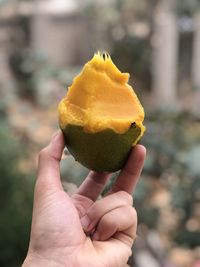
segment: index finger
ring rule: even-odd
[[[125,191],[129,193],[130,195],[134,191],[137,183],[141,174],[143,167],[146,154],[146,148],[142,145],[136,145],[132,150],[129,157],[127,162],[123,169],[121,171],[115,182],[112,187],[109,193],[113,193],[119,191]]]

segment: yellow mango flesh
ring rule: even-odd
[[[65,98],[59,104],[59,116],[61,128],[64,129],[66,125],[70,124],[75,125],[82,126],[87,133],[95,133],[107,129],[111,129],[117,133],[125,133],[133,122],[141,128],[141,136],[145,129],[142,123],[144,119],[144,111],[132,87],[128,84],[129,74],[120,72],[114,64],[109,56],[101,56],[100,54],[96,54],[84,67],[81,73],[74,79],[73,83],[69,89]]]
[[[66,145],[68,149],[75,159],[88,168],[99,172],[103,172],[107,171],[112,172],[121,169],[124,165],[127,159],[133,145],[137,143],[142,136],[145,130],[143,125],[144,115],[144,111],[132,87],[128,84],[129,74],[125,73],[121,73],[112,61],[109,55],[97,53],[84,67],[80,74],[74,79],[72,84],[69,88],[66,96],[61,101],[58,108],[59,116],[59,123],[65,137]]]

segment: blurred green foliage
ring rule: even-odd
[[[130,73],[130,77],[133,77],[134,83],[137,84],[136,88],[142,88],[147,91],[150,87],[151,81],[151,75],[149,65],[150,67],[151,52],[149,38],[140,38],[135,36],[129,37],[124,38],[121,40],[113,42],[112,54],[112,58],[116,65],[118,66],[126,72]]]
[[[198,215],[196,219],[194,213],[196,205],[200,205],[200,167],[199,163],[200,153],[199,145],[200,139],[200,119],[189,113],[185,112],[179,112],[159,111],[152,113],[148,113],[146,120],[147,131],[143,139],[143,142],[147,148],[148,154],[144,170],[146,177],[153,177],[153,179],[159,179],[169,191],[171,196],[171,204],[176,215],[181,212],[182,216],[181,216],[178,229],[174,229],[174,241],[186,246],[191,247],[198,246],[200,235],[198,228],[190,229],[187,225],[188,221],[193,218],[198,222]],[[142,212],[138,212],[142,220],[148,225],[148,217],[154,218],[153,228],[157,227],[157,217],[153,215],[147,216],[143,216],[148,205],[146,205],[149,196],[148,193],[149,187],[144,185],[149,182],[144,180],[139,184],[138,188],[141,192],[137,194],[138,202],[138,210],[142,208]],[[155,212],[153,208],[151,212]]]
[[[0,183],[0,230],[1,234],[0,243],[0,266],[5,266],[13,267],[20,266],[25,256],[27,251],[30,232],[31,215],[32,205],[32,191],[33,185],[31,177],[26,177],[20,173],[17,167],[17,163],[21,155],[21,147],[19,143],[15,138],[11,129],[2,117],[0,120],[0,161],[0,172],[1,176]]]
[[[177,13],[180,15],[191,15],[197,10],[200,8],[200,1],[198,0],[177,0],[175,3]]]

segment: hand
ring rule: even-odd
[[[31,235],[28,253],[24,263],[22,267],[80,267],[123,267],[127,266],[128,259],[131,254],[131,247],[136,236],[137,220],[137,215],[135,210],[132,206],[132,194],[142,169],[145,156],[145,148],[140,145],[135,146],[131,153],[126,165],[122,170],[112,188],[104,198],[97,200],[106,183],[109,178],[110,174],[90,172],[88,176],[84,181],[75,194],[69,197],[63,189],[60,177],[60,170],[59,165],[64,147],[64,139],[62,133],[60,132],[53,137],[49,145],[40,152],[38,172],[35,188]]]

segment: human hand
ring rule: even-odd
[[[131,254],[131,248],[136,236],[137,220],[137,215],[135,210],[132,206],[132,194],[142,169],[145,156],[145,148],[140,145],[136,145],[132,151],[124,169],[121,171],[116,181],[108,193],[104,198],[97,200],[106,183],[109,178],[110,174],[90,172],[88,176],[74,194],[70,197],[63,189],[60,177],[60,169],[59,165],[64,147],[64,139],[62,133],[60,132],[53,137],[49,145],[39,153],[39,160],[38,173],[35,188],[33,213],[31,233],[29,248],[23,267],[36,267],[40,266],[45,267],[123,267],[127,266],[128,259]]]

